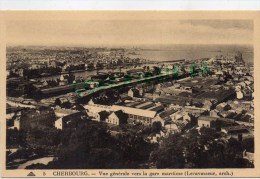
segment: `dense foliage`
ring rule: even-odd
[[[221,137],[219,133],[212,129],[206,128],[199,129],[193,129],[183,134],[174,134],[164,139],[159,147],[159,149],[153,152],[149,160],[154,163],[159,168],[233,168],[254,167],[242,158],[243,148],[242,143],[237,140],[233,138],[227,139]]]
[[[11,161],[17,158],[23,158],[30,157],[54,155],[55,159],[47,165],[40,164],[36,164],[26,167],[29,169],[37,169],[41,168],[52,169],[99,169],[148,168],[155,166],[158,168],[238,168],[253,167],[253,165],[243,158],[242,154],[245,149],[249,152],[254,152],[253,148],[254,144],[253,139],[246,139],[241,142],[233,138],[228,139],[223,137],[217,130],[206,128],[191,128],[181,133],[171,134],[167,137],[163,138],[159,144],[151,144],[147,138],[161,131],[161,125],[155,123],[151,127],[140,125],[131,126],[127,124],[120,126],[109,127],[104,123],[100,123],[88,120],[84,121],[79,121],[67,128],[61,131],[54,128],[44,130],[32,129],[26,132],[14,130],[7,130],[7,146],[19,146],[24,148],[7,160]]]

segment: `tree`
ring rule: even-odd
[[[49,164],[48,168],[56,168],[65,169],[67,168],[72,169],[95,168],[95,169],[100,168],[115,168],[120,162],[120,158],[117,153],[113,150],[114,140],[109,133],[105,125],[101,123],[92,122],[91,120],[86,123],[78,126],[77,130],[66,130],[62,132],[61,142],[57,150],[57,154],[58,158],[54,161]]]
[[[167,138],[164,139],[158,150],[154,150],[151,155],[150,158],[150,162],[155,163],[156,167],[159,168],[184,168],[185,164],[185,159],[183,155],[184,145],[184,138],[179,134],[175,134],[177,135],[171,135]]]
[[[150,158],[151,162],[155,163],[158,168],[244,168],[253,166],[249,162],[245,161],[242,156],[243,148],[241,143],[236,139],[232,138],[228,139],[222,138],[219,133],[212,129],[208,128],[202,128],[200,129],[192,129],[182,135],[180,134],[174,134],[163,140],[161,144],[157,150],[153,152]]]
[[[55,105],[60,106],[61,105],[61,101],[60,98],[56,98],[55,103]]]
[[[6,145],[11,148],[14,148],[20,146],[26,146],[26,139],[25,141],[26,136],[24,131],[19,131],[15,128],[16,129],[7,129],[6,134]]]
[[[47,128],[43,130],[41,129],[34,128],[26,132],[26,142],[28,146],[35,149],[35,151],[34,152],[40,155],[50,154],[54,154],[56,151],[57,146],[61,143],[60,142],[61,132],[60,131],[55,129],[56,128]]]
[[[63,108],[70,109],[71,107],[71,103],[68,101],[65,102],[60,105],[62,109]]]
[[[162,125],[160,121],[157,121],[153,123],[152,126],[152,131],[153,133],[157,133],[161,131],[162,129]]]
[[[153,69],[153,74],[155,75],[157,75],[161,74],[161,68],[154,66]]]
[[[152,146],[143,139],[140,135],[136,135],[136,134],[132,132],[127,132],[129,133],[122,134],[118,136],[117,143],[116,145],[118,149],[118,152],[121,153],[123,160],[134,162],[141,162],[148,159],[149,157],[149,155],[152,149]]]

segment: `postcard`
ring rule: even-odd
[[[3,177],[149,177],[260,177],[259,124],[258,120],[260,105],[258,88],[260,88],[258,77],[260,69],[260,11],[2,11],[0,15],[1,101],[1,132],[2,140],[1,161]]]

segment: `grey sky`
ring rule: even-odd
[[[7,22],[7,29],[6,34],[7,43],[11,45],[101,45],[125,45],[160,44],[253,44],[253,22],[248,20],[179,20],[181,21],[173,20],[117,20],[67,21],[58,21],[49,19],[51,20],[33,21],[11,21]]]

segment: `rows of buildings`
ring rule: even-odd
[[[10,99],[8,104],[12,105],[7,112],[9,120],[13,120],[13,124],[9,123],[9,128],[16,128],[19,130],[27,130],[31,128],[39,128],[43,130],[50,127],[59,130],[63,130],[67,128],[76,128],[85,121],[91,120],[100,123],[104,123],[110,126],[133,125],[153,126],[155,123],[161,126],[160,132],[151,135],[147,140],[154,143],[158,143],[170,133],[177,133],[184,132],[192,127],[200,128],[205,127],[214,129],[226,135],[226,137],[234,137],[240,139],[254,137],[254,75],[252,69],[243,62],[241,53],[231,57],[220,56],[210,59],[197,60],[193,62],[189,62],[181,61],[176,63],[183,66],[180,76],[189,72],[190,64],[197,63],[199,72],[203,63],[206,64],[209,69],[206,77],[200,72],[194,76],[183,76],[179,78],[174,78],[156,79],[152,82],[132,83],[112,90],[104,88],[101,92],[94,95],[89,95],[86,102],[81,102],[73,99],[76,93],[71,91],[75,83],[69,84],[64,78],[60,79],[61,85],[51,88],[41,89],[42,93],[46,94],[46,99],[42,99],[36,103],[32,101],[28,104],[18,105],[25,102],[18,102]],[[113,56],[120,59],[125,52],[121,49],[112,49],[108,55],[103,50],[101,54]],[[168,69],[173,69],[176,64],[169,62],[160,67],[166,74]],[[124,75],[117,74],[117,77],[108,79],[104,77],[102,83],[104,86],[113,80],[118,79],[124,78]],[[101,79],[96,76],[92,79],[91,89],[97,88]],[[145,76],[144,69],[136,69],[130,71],[131,75],[141,75]],[[77,83],[77,90],[88,91],[84,86],[86,78],[81,83]],[[63,103],[63,99],[67,99],[64,101],[71,104],[67,106],[63,106],[58,103]],[[43,107],[39,104],[44,104],[48,106]],[[32,89],[25,88],[28,92]],[[64,94],[60,93],[63,89]],[[69,96],[73,93],[74,96]],[[58,98],[60,101],[56,102]]]

